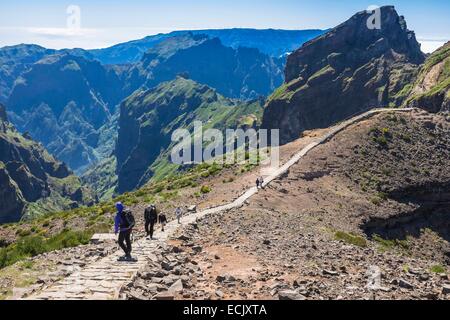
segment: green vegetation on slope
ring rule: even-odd
[[[163,83],[157,87],[149,90],[136,92],[122,104],[118,140],[116,150],[118,183],[117,192],[121,193],[132,190],[143,185],[152,179],[159,180],[176,173],[179,167],[170,162],[170,154],[172,149],[177,143],[171,141],[172,133],[179,129],[186,129],[192,134],[194,130],[194,121],[201,121],[204,131],[213,128],[225,133],[225,129],[248,128],[256,128],[260,125],[263,111],[261,100],[245,102],[225,98],[209,87],[178,76],[175,80]]]
[[[0,206],[0,222],[16,221],[20,219],[28,219],[49,212],[71,209],[83,204],[92,204],[94,201],[89,190],[83,187],[79,179],[63,164],[50,155],[42,145],[34,141],[27,135],[21,135],[7,119],[3,117],[0,121],[0,156],[1,166],[0,189],[3,197]]]
[[[173,175],[158,182],[148,184],[136,191],[123,194],[110,200],[99,203],[91,207],[82,207],[66,211],[51,213],[29,220],[16,223],[5,224],[0,226],[0,235],[13,235],[14,239],[10,243],[2,242],[4,248],[0,249],[0,268],[10,265],[18,261],[46,252],[79,245],[86,244],[94,233],[101,232],[110,232],[112,228],[115,209],[114,204],[119,201],[130,207],[139,203],[155,203],[159,205],[171,201],[178,196],[178,192],[185,188],[194,188],[204,193],[211,192],[211,187],[202,184],[203,179],[217,175],[224,169],[230,166],[213,163],[204,163]]]
[[[445,111],[450,109],[450,43],[447,43],[436,51],[430,56],[426,60],[421,69],[414,86],[405,104],[407,106],[420,107],[433,112]]]
[[[4,248],[0,248],[0,269],[4,268],[17,262],[25,259],[31,257],[47,252],[89,243],[89,241],[93,234],[93,230],[83,231],[77,231],[63,230],[62,232],[49,238],[38,235],[27,236],[23,238],[16,243]]]

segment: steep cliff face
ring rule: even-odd
[[[285,84],[276,91],[269,100],[264,113],[263,128],[279,128],[282,142],[288,142],[298,137],[302,131],[313,128],[326,127],[353,114],[366,109],[383,106],[396,106],[402,103],[407,94],[405,86],[415,80],[419,66],[425,60],[413,32],[407,29],[404,18],[398,15],[393,6],[381,7],[381,29],[368,29],[367,22],[373,13],[359,12],[347,21],[321,36],[308,42],[288,57],[285,73]]]
[[[189,33],[164,40],[146,53],[139,64],[129,72],[126,89],[131,92],[143,85],[149,88],[153,87],[165,81],[170,81],[180,74],[188,75],[193,80],[207,85],[215,89],[221,94],[227,97],[249,99],[253,99],[262,95],[267,96],[283,82],[282,67],[282,60],[261,53],[258,49],[246,48],[241,47],[236,49],[224,46],[218,38],[211,39],[204,35],[194,35]]]
[[[180,128],[185,128],[191,131],[195,120],[202,121],[206,127],[221,129],[238,127],[242,124],[248,124],[248,119],[261,119],[262,111],[262,102],[258,100],[250,102],[239,102],[225,98],[209,87],[184,78],[179,77],[172,81],[163,83],[154,89],[136,92],[122,104],[119,125],[119,132],[116,150],[118,185],[117,191],[121,193],[132,190],[142,185],[155,175],[157,162],[161,166],[168,165],[169,155],[167,151],[172,144],[171,137],[173,131]]]
[[[3,132],[4,128],[3,130],[4,123],[8,121],[7,117],[6,108],[4,106],[0,104],[0,123],[2,126],[1,128],[0,126],[0,130],[2,130]]]
[[[410,86],[411,91],[405,105],[411,107],[417,107],[422,108],[430,112],[450,112],[450,42],[448,42],[428,57],[421,69],[418,78],[415,83]]]
[[[120,81],[114,72],[103,67],[100,63],[66,53],[47,56],[34,64],[17,81],[8,101],[10,109],[14,115],[11,119],[20,130],[29,132],[33,138],[43,143],[51,153],[69,165],[72,169],[77,170],[86,166],[96,160],[96,155],[94,151],[98,144],[98,129],[103,125],[108,122],[115,107],[120,101],[122,97]]]
[[[52,210],[59,210],[72,208],[82,204],[93,203],[89,191],[81,187],[80,181],[69,170],[65,164],[57,161],[39,144],[30,139],[27,135],[22,135],[8,122],[4,106],[0,106],[0,223],[20,220],[23,215],[33,215]]]

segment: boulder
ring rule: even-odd
[[[286,290],[278,292],[278,296],[279,300],[306,300],[306,297],[302,295],[296,291],[292,290]]]
[[[181,279],[179,279],[169,287],[168,292],[173,293],[178,293],[182,292],[184,288],[183,283]]]

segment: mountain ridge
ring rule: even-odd
[[[256,49],[242,47],[237,49],[224,46],[218,37],[211,39],[203,35],[186,34],[167,39],[145,53],[141,61],[130,70],[126,86],[130,92],[142,87],[151,88],[162,82],[173,80],[178,74],[183,74],[196,81],[214,88],[221,94],[231,98],[254,99],[260,96],[266,96],[282,83],[282,60],[269,57]]]
[[[360,12],[327,33],[306,43],[300,48],[289,56],[285,70],[285,83],[270,97],[265,109],[263,127],[268,129],[279,128],[282,144],[298,138],[302,131],[315,128],[326,127],[351,115],[371,108],[387,106],[400,106],[406,97],[404,87],[415,80],[420,66],[425,61],[425,56],[420,50],[420,46],[416,40],[413,32],[407,29],[404,17],[398,15],[393,6],[380,7],[382,21],[380,30],[368,30],[366,23],[370,16],[366,11]]]
[[[155,45],[168,38],[187,34],[191,33],[196,35],[203,34],[213,38],[219,38],[224,45],[236,49],[241,46],[246,47],[257,48],[263,53],[273,57],[279,57],[298,47],[304,42],[313,38],[323,33],[325,31],[317,29],[297,30],[267,29],[235,28],[231,29],[217,29],[187,30],[175,31],[168,33],[163,33],[128,42],[117,44],[107,48],[101,49],[89,50],[90,54],[106,64],[119,64],[139,61],[145,53]],[[276,44],[277,41],[282,42]]]

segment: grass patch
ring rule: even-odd
[[[441,274],[446,273],[446,268],[441,265],[435,265],[431,267],[430,270],[432,273]]]
[[[335,237],[337,240],[341,240],[349,244],[354,245],[360,247],[365,247],[367,246],[367,242],[365,238],[351,233],[347,233],[342,231],[338,231],[335,233]]]
[[[392,250],[394,249],[407,250],[409,249],[409,245],[407,240],[403,240],[393,239],[392,240],[384,239],[380,236],[379,235],[375,235],[371,238],[376,242],[377,242],[382,252],[383,251]]]

